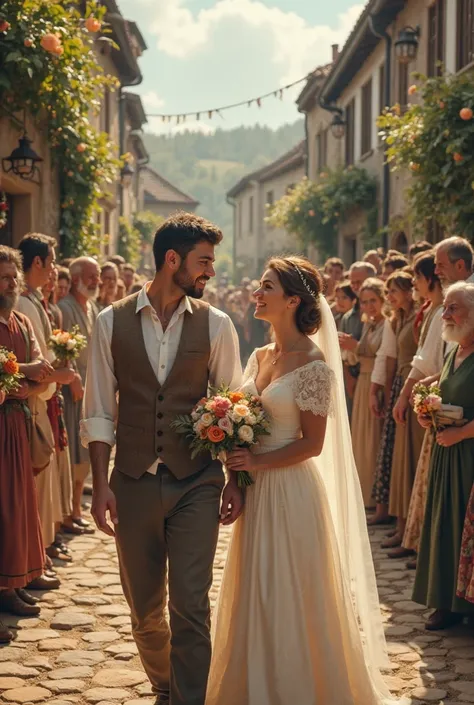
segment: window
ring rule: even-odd
[[[327,152],[328,134],[328,130],[326,129],[319,133],[316,137],[317,149],[317,169],[319,175],[327,165]]]
[[[460,70],[474,61],[474,0],[458,0],[457,5],[457,70]]]
[[[398,63],[398,75],[397,96],[397,100],[400,105],[402,111],[406,110],[408,99],[408,90],[409,70],[409,66],[405,64]]]
[[[379,91],[378,110],[379,115],[381,115],[387,106],[386,107],[385,92],[385,64],[383,64],[379,67],[378,76],[378,87]],[[379,145],[383,145],[383,141],[380,136],[379,132],[377,139]]]
[[[104,90],[103,103],[103,110],[102,117],[103,123],[102,130],[110,135],[111,127],[111,96],[110,89],[107,85]]]
[[[346,121],[345,154],[345,160],[346,166],[354,164],[355,154],[355,99],[353,99],[346,107],[346,113],[345,117]]]
[[[253,219],[254,212],[253,214],[254,206],[254,199],[252,195],[249,200],[249,233],[253,233],[253,224],[254,218]]]
[[[385,64],[382,64],[379,68],[378,78],[379,86],[379,114],[381,114],[387,106],[386,107],[385,94]]]
[[[266,195],[266,205],[270,207],[273,206],[274,202],[274,194],[273,189],[272,191],[268,191]]]
[[[361,95],[362,99],[361,141],[361,154],[364,155],[370,151],[372,147],[372,78],[362,87]]]
[[[442,67],[438,65],[438,62],[444,63],[445,57],[445,35],[444,28],[445,0],[437,0],[428,8],[428,76],[437,76],[441,75]]]
[[[2,227],[0,227],[0,245],[6,245],[12,248],[13,244],[13,229],[14,207],[14,203],[15,197],[11,196],[10,194],[6,194],[6,200],[8,208],[6,224]]]

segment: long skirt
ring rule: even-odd
[[[417,466],[421,451],[424,435],[424,430],[420,425],[413,410],[409,406],[406,417],[406,424],[396,424],[394,449],[392,463],[389,504],[389,514],[403,519],[407,518]]]
[[[376,462],[374,487],[373,485],[372,496],[377,504],[383,504],[387,505],[389,501],[392,461],[395,438],[395,422],[393,418],[393,409],[402,389],[403,383],[403,378],[397,375],[394,379],[390,396],[389,403],[385,415],[384,423],[382,431],[382,435]]]
[[[37,495],[31,462],[25,414],[19,407],[15,409],[6,402],[0,410],[0,588],[22,588],[43,572],[44,552],[38,510]]]
[[[464,614],[474,614],[474,604],[458,596],[458,574],[464,523],[474,481],[474,439],[469,439],[448,447],[442,447],[435,443],[432,454],[429,474],[425,513],[420,543],[413,597],[414,601],[434,609],[445,609]]]
[[[426,429],[425,434],[419,459],[407,518],[407,522],[402,543],[403,547],[411,550],[418,551],[425,510],[426,499],[430,462],[434,439],[434,435],[431,429]]]
[[[351,425],[353,451],[362,491],[365,507],[369,508],[373,506],[372,492],[375,475],[375,462],[380,444],[383,426],[383,420],[373,416],[369,406],[369,399],[371,383],[370,379],[373,366],[373,359],[364,358],[361,362],[361,372],[358,379],[353,402]]]
[[[459,566],[457,588],[457,596],[474,604],[474,485],[473,485],[466,513],[462,538],[461,549],[461,553]]]

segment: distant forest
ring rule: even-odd
[[[285,125],[275,130],[257,125],[250,127],[241,127],[230,130],[217,129],[215,133],[208,135],[197,132],[186,132],[168,136],[145,133],[145,143],[150,155],[150,165],[181,190],[197,199],[201,203],[198,213],[212,220],[222,228],[225,234],[225,251],[231,252],[232,210],[226,201],[226,192],[247,173],[258,169],[273,161],[297,144],[304,136],[303,119],[294,123]]]

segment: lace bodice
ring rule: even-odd
[[[332,405],[331,400],[334,374],[324,361],[313,361],[286,374],[271,382],[261,394],[262,402],[271,419],[270,435],[261,437],[259,446],[266,451],[282,447],[301,437],[300,411],[309,411],[316,415],[325,416],[331,414]],[[244,376],[243,391],[258,394],[255,380],[258,374],[258,359],[254,351],[249,360]]]

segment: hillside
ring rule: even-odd
[[[146,133],[144,137],[146,146],[150,155],[150,165],[180,189],[199,200],[201,204],[198,213],[210,219],[219,225],[227,236],[225,240],[225,250],[230,253],[232,226],[232,209],[226,202],[226,192],[245,174],[266,165],[290,149],[304,137],[303,119],[289,125],[285,125],[275,130],[257,125],[252,127],[242,127],[229,130],[218,129],[214,134],[207,135],[194,132],[179,133],[170,137]]]

